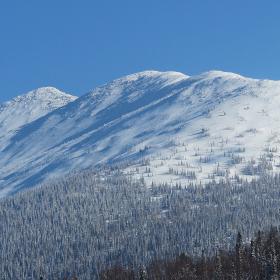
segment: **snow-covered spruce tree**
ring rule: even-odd
[[[263,175],[259,180],[247,182],[239,178],[232,182],[212,182],[205,186],[192,185],[187,188],[171,187],[165,184],[147,188],[142,180],[138,181],[122,176],[120,170],[116,167],[96,171],[92,170],[72,174],[65,178],[50,182],[36,189],[23,192],[0,201],[0,275],[5,279],[39,279],[42,273],[44,279],[59,279],[76,275],[79,280],[88,279],[98,279],[101,270],[118,265],[134,268],[137,273],[141,267],[149,265],[152,261],[172,258],[182,253],[200,257],[203,249],[207,258],[215,255],[219,249],[234,249],[236,232],[241,232],[244,243],[259,229],[269,229],[272,225],[279,226],[280,222],[279,206],[280,202],[280,177]],[[250,254],[261,259],[264,241],[261,235],[255,241]],[[278,261],[273,254],[272,270],[279,269]],[[189,263],[182,270],[193,272]],[[278,252],[278,242],[273,247]],[[226,264],[222,263],[221,270],[225,269]]]

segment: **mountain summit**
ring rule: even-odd
[[[124,172],[138,178],[144,178],[148,184],[159,183],[179,184],[184,185],[228,178],[239,175],[249,179],[258,176],[260,171],[278,172],[280,161],[278,153],[280,120],[278,109],[280,102],[280,82],[276,81],[249,79],[233,73],[213,71],[190,77],[181,73],[173,72],[144,71],[117,79],[99,87],[79,98],[66,95],[65,98],[57,98],[58,104],[52,108],[48,106],[49,112],[39,117],[26,121],[24,126],[16,125],[19,129],[3,141],[0,158],[0,185],[2,196],[13,193],[27,187],[31,187],[49,178],[63,175],[74,169],[82,169],[102,165],[126,163]],[[37,106],[46,106],[47,102],[35,102],[33,107],[36,112]],[[16,111],[19,115],[26,114],[21,105]],[[6,131],[0,127],[1,134]]]
[[[69,103],[69,102],[74,101],[76,97],[62,92],[55,88],[51,87],[44,87],[28,92],[27,94],[16,97],[10,101],[0,104],[0,132],[4,129],[7,131],[10,130],[14,130],[41,117],[54,110]]]

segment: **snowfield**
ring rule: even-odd
[[[236,74],[217,71],[212,71],[190,77],[181,73],[171,72],[145,71],[121,78],[99,87],[79,98],[65,94],[53,88],[43,88],[17,98],[0,106],[0,195],[5,196],[16,192],[24,188],[31,187],[48,179],[66,174],[72,170],[110,164],[122,164],[124,172],[136,178],[143,178],[148,184],[161,183],[186,186],[192,183],[204,183],[210,180],[231,179],[238,175],[249,180],[264,172],[280,172],[280,111],[280,82],[276,81],[249,79]]]

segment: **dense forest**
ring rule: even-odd
[[[202,252],[202,256],[195,258],[182,254],[178,256],[173,260],[168,260],[156,261],[145,267],[143,267],[137,271],[128,268],[117,266],[102,272],[100,279],[103,280],[177,280],[229,280],[233,279],[240,280],[246,279],[265,280],[280,279],[280,235],[278,229],[272,227],[269,232],[265,233],[259,231],[256,237],[247,243],[243,243],[242,237],[240,233],[237,234],[236,242],[234,248],[229,251],[218,251],[214,256],[208,257]]]
[[[215,257],[221,251],[230,251],[234,246],[237,232],[241,233],[244,244],[247,244],[256,231],[269,229],[272,225],[278,227],[280,223],[280,177],[263,175],[260,179],[250,182],[243,181],[237,177],[231,182],[211,183],[205,186],[195,185],[184,188],[179,186],[173,187],[166,185],[147,187],[142,180],[136,181],[122,176],[118,168],[94,171],[90,170],[70,175],[66,178],[53,181],[33,190],[26,191],[0,201],[0,271],[1,279],[50,279],[59,279],[76,276],[79,280],[100,279],[102,271],[110,267],[129,267],[135,271],[142,267],[153,267],[149,265],[156,260],[174,259],[181,254],[191,256],[195,259],[204,255],[206,259]],[[242,246],[242,258],[247,251]],[[187,262],[187,256],[181,262]]]

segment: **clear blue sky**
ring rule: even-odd
[[[280,79],[279,57],[280,53],[280,0],[274,0],[157,0],[0,0],[0,102],[38,87],[50,85],[78,95],[85,93],[96,86],[126,74],[148,69],[180,71],[190,75],[213,69],[236,72],[250,77]]]

